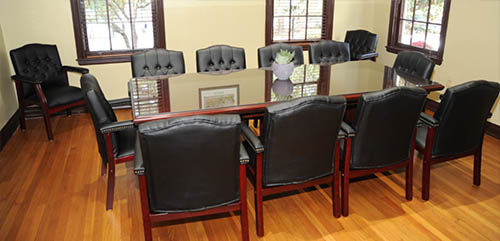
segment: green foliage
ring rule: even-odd
[[[289,64],[293,59],[295,55],[295,53],[294,51],[290,51],[281,49],[279,53],[277,53],[275,60],[276,63],[281,64]]]

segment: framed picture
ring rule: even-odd
[[[234,106],[239,105],[239,85],[233,85],[229,86],[225,86],[206,88],[199,88],[199,101],[201,109],[216,108]]]

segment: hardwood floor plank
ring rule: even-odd
[[[405,200],[405,172],[401,171],[378,174],[373,178],[350,182],[350,216],[337,219],[333,217],[331,193],[331,186],[320,186],[273,197],[264,201],[264,212],[265,236],[259,239],[256,235],[253,185],[247,180],[247,196],[250,240],[272,241],[299,240],[500,240],[500,140],[485,135],[484,141],[481,186],[477,187],[472,184],[473,157],[468,157],[432,166],[431,179],[431,199],[425,203],[420,199],[422,156],[415,152],[413,201]],[[101,161],[90,116],[86,114],[77,114],[70,117],[56,116],[50,119],[54,127],[55,141],[47,142],[43,119],[29,119],[27,131],[17,130],[0,155],[0,240],[16,240],[29,241],[36,240],[135,241],[144,239],[137,178],[133,173],[133,163],[117,164],[114,204],[113,210],[105,211],[105,203],[107,176],[100,176]],[[239,213],[230,213],[221,215],[166,222],[153,227],[153,240],[219,241],[224,240],[241,240]],[[119,110],[117,114],[119,120],[131,119],[130,110]]]

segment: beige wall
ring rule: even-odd
[[[485,79],[486,80],[500,82],[500,1],[496,0],[452,0],[446,42],[442,65],[437,65],[433,74],[432,79],[437,81],[448,87],[453,86],[471,80]],[[385,51],[387,40],[391,0],[375,0],[376,4],[374,8],[376,14],[373,20],[374,24],[373,28],[379,35],[378,52],[381,54],[377,61],[391,66],[396,56],[397,55]],[[493,116],[490,121],[500,126],[500,104],[497,102],[493,108]],[[433,94],[431,98],[438,100],[439,94]]]
[[[2,25],[0,23],[0,130],[4,126],[13,114],[17,109],[17,103],[14,84],[10,77],[10,73],[8,52],[6,50],[4,42],[4,37],[2,29]]]
[[[187,72],[195,72],[195,50],[219,43],[224,43],[245,48],[248,68],[257,67],[257,48],[264,45],[265,7],[265,0],[164,0],[167,48],[184,51]],[[433,78],[448,86],[455,85],[471,79],[484,79],[499,81],[500,9],[500,1],[492,0],[452,0],[451,11],[444,60],[442,66],[437,66]],[[3,25],[5,49],[9,50],[33,42],[51,43],[57,44],[64,64],[77,65],[70,4],[68,0],[39,1],[35,0],[2,0],[0,11],[0,21]],[[392,66],[395,56],[385,51],[389,19],[390,0],[335,0],[335,6],[333,39],[343,41],[347,29],[365,29],[378,33],[380,37],[378,49],[380,55],[379,62]],[[87,66],[93,74],[97,76],[107,97],[111,99],[127,97],[126,83],[131,76],[130,63],[95,65]],[[500,111],[497,104],[492,122],[500,125]],[[70,83],[79,86],[78,75],[72,73]],[[1,93],[10,92],[2,87]],[[8,77],[9,73],[1,75]]]

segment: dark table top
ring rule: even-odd
[[[420,78],[399,73],[391,68],[371,61],[357,61],[325,66],[315,65],[302,65],[295,68],[294,72],[288,81],[277,80],[270,69],[248,69],[231,72],[205,73],[192,73],[173,76],[161,76],[132,78],[129,83],[129,89],[131,93],[134,120],[137,124],[145,121],[197,114],[237,113],[242,114],[262,113],[264,108],[271,103],[307,96],[322,95],[344,95],[349,103],[355,103],[361,94],[399,86],[416,86],[424,88],[429,92],[440,90],[444,88],[441,84]]]

